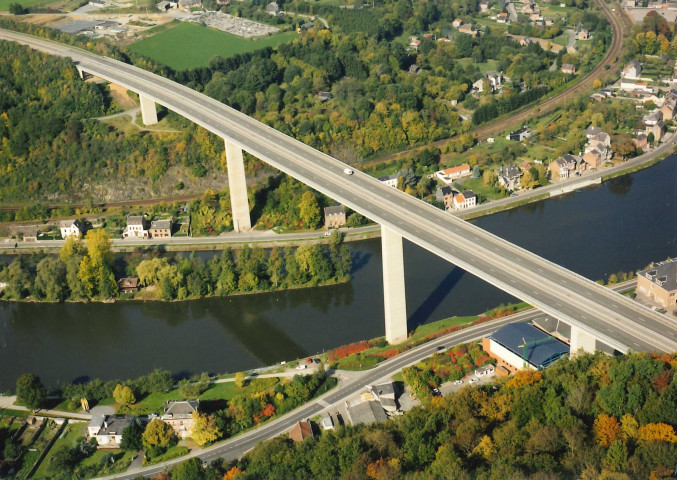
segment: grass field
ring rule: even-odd
[[[166,30],[131,45],[131,49],[169,67],[179,70],[207,65],[210,59],[214,56],[219,55],[225,58],[238,54],[249,52],[269,46],[273,47],[296,38],[297,34],[293,32],[286,32],[257,40],[248,40],[213,29],[191,23],[185,22],[173,28]]]
[[[50,3],[54,3],[54,0],[0,0],[0,11],[9,11],[9,3],[20,3],[23,7],[38,6],[44,6]]]

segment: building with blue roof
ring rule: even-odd
[[[491,355],[498,358],[515,369],[529,368],[534,369],[544,369],[560,358],[570,354],[569,346],[563,342],[528,323],[519,322],[506,325],[490,335],[487,342],[484,342],[485,350],[489,348]]]

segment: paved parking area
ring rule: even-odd
[[[278,33],[280,30],[275,27],[250,20],[244,18],[236,17],[218,11],[216,12],[207,12],[201,15],[191,17],[186,20],[198,23],[204,23],[204,25],[245,38],[249,38]]]
[[[469,385],[483,385],[491,383],[495,380],[495,372],[477,378],[474,373],[470,375],[468,375],[462,379],[463,383],[461,384],[454,384],[454,382],[446,382],[440,386],[440,392],[444,397],[450,393],[456,392]],[[476,378],[479,380],[476,382],[472,382],[469,380]]]

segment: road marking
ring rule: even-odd
[[[331,405],[325,401],[321,399],[316,402],[318,403],[324,407],[328,407]]]

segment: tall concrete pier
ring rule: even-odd
[[[406,305],[403,248],[402,237],[392,229],[381,225],[384,300],[385,326],[386,340],[392,344],[400,343],[408,338]]]
[[[229,186],[234,229],[237,232],[245,231],[251,229],[251,223],[246,184],[246,179],[244,167],[242,149],[238,146],[225,139],[225,145]]]
[[[155,102],[147,97],[141,94],[139,95],[142,118],[144,125],[150,125],[158,123],[158,120]]]

